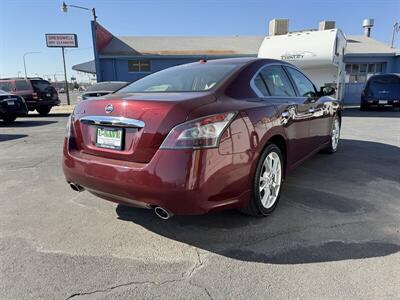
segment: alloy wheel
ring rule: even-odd
[[[275,203],[278,197],[280,189],[281,184],[282,172],[282,166],[281,161],[279,155],[275,152],[270,152],[266,157],[264,161],[260,175],[259,184],[259,190],[261,202],[264,208],[268,209],[272,207]]]
[[[333,123],[331,135],[332,143],[332,149],[335,150],[337,149],[338,144],[340,136],[340,124],[338,118],[336,117]]]

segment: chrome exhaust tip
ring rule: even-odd
[[[155,207],[154,210],[155,214],[160,218],[164,220],[166,220],[172,217],[174,215],[172,214],[167,210],[161,207]]]
[[[71,189],[77,192],[81,192],[84,191],[84,187],[81,186],[75,183],[70,182],[72,183],[68,184],[70,185]]]

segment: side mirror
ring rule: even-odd
[[[335,94],[336,91],[335,88],[329,86],[325,86],[320,88],[320,95],[323,96],[329,96]]]

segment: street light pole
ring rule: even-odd
[[[67,105],[70,105],[70,101],[69,88],[68,83],[66,70],[65,55],[64,47],[61,47],[62,51],[63,60],[64,72],[65,81],[67,100]]]
[[[396,48],[394,47],[395,33],[396,33],[400,31],[400,24],[399,22],[395,22],[393,25],[392,35],[391,44],[391,48]]]
[[[95,27],[94,32],[96,29],[97,17],[95,7],[91,8],[74,5],[67,4],[63,1],[61,9],[64,13],[67,13],[68,11],[68,7],[70,7],[84,10],[89,11],[91,11],[93,19],[94,29]],[[95,48],[96,43],[95,41],[95,37],[93,37],[93,43],[94,47]],[[95,54],[95,62],[97,58],[96,57],[96,49],[95,49],[94,50]],[[94,36],[97,34],[95,33],[94,33]],[[93,28],[91,29],[93,30]],[[93,31],[92,32],[93,35]]]
[[[92,13],[93,19],[95,23],[97,21],[97,17],[96,13],[95,8],[90,9],[90,8],[74,5],[69,5],[64,2],[63,2],[61,10],[66,13],[67,11],[68,13],[68,7],[69,7],[91,11]]]
[[[32,54],[36,54],[41,52],[27,52],[23,54],[23,60],[25,75],[25,80],[27,77],[27,72],[26,65],[26,61],[25,59],[26,55]]]

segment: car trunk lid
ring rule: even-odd
[[[112,95],[100,98],[80,102],[75,109],[73,127],[76,138],[75,146],[78,150],[89,154],[113,159],[144,163],[149,162],[162,143],[165,137],[174,126],[185,121],[191,111],[201,106],[215,101],[214,95],[209,92],[198,92],[194,93],[149,93],[125,95]],[[118,138],[121,133],[121,149],[102,148],[99,144],[102,140],[103,135]],[[103,130],[100,134],[97,130]]]

